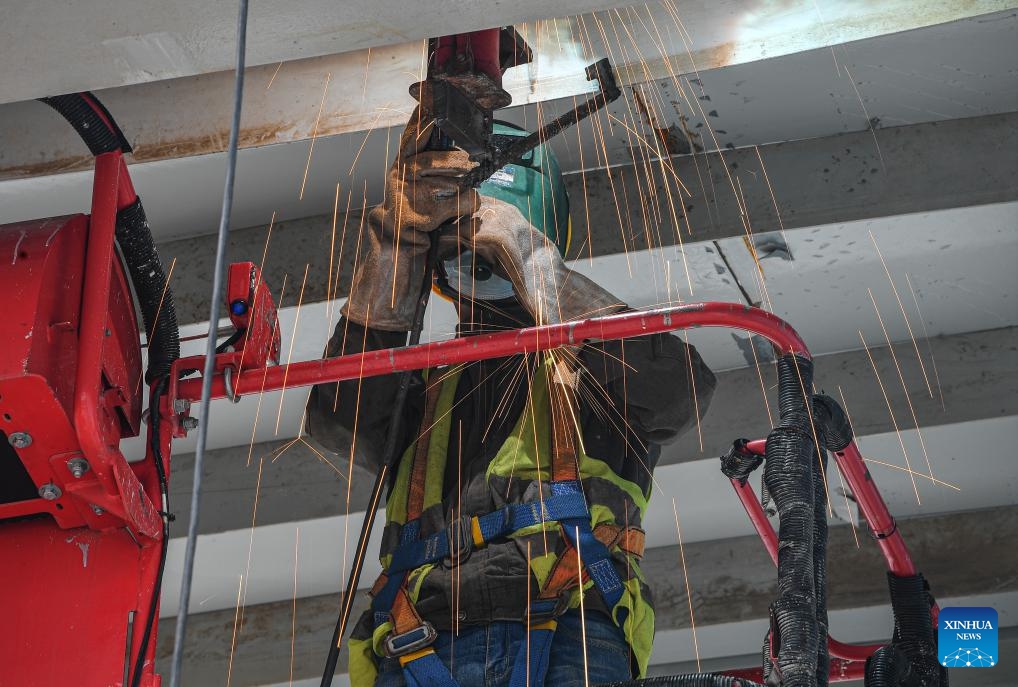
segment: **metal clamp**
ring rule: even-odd
[[[394,659],[420,650],[431,645],[436,639],[438,634],[433,625],[427,621],[422,621],[421,625],[406,632],[398,634],[390,633],[386,638],[383,645],[386,656]]]

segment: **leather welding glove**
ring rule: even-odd
[[[471,223],[472,235],[465,241],[475,253],[502,271],[504,276],[512,282],[516,296],[539,324],[550,324],[611,314],[629,307],[591,280],[567,267],[556,245],[529,222],[517,207],[499,199],[483,196]]]
[[[387,174],[384,201],[368,214],[367,250],[361,257],[352,281],[349,297],[341,312],[349,319],[375,329],[391,331],[406,331],[412,328],[414,310],[421,289],[432,232],[450,219],[471,215],[478,207],[478,195],[474,189],[460,190],[456,179],[475,167],[463,150],[421,150],[430,138],[432,119],[418,108],[413,114],[401,137],[398,154]]]

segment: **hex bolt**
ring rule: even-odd
[[[26,432],[13,432],[8,438],[10,445],[16,448],[21,449],[29,447],[32,443],[32,436]]]
[[[55,484],[51,482],[43,485],[39,488],[39,492],[40,497],[46,500],[51,501],[58,499],[62,494],[60,488]]]
[[[103,515],[105,511],[99,506],[95,504],[91,504],[91,508],[94,514],[98,516]]]
[[[90,468],[89,463],[83,457],[79,457],[71,459],[67,462],[67,466],[74,478],[79,480]]]
[[[197,428],[199,424],[198,418],[193,417],[186,417],[182,419],[182,427],[186,430],[192,430]]]
[[[183,399],[175,399],[173,404],[174,412],[179,414],[180,413],[184,413],[188,411],[191,405],[190,401]]]

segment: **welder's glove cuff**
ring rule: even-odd
[[[387,175],[384,202],[370,211],[368,218],[367,249],[362,255],[351,284],[350,295],[341,313],[349,319],[371,328],[390,331],[410,330],[426,267],[426,257],[431,240],[430,233],[451,219],[471,215],[478,206],[478,195],[474,189],[460,190],[457,179],[475,167],[463,150],[432,151],[419,149],[430,137],[431,119],[415,111],[402,135],[399,152]]]
[[[555,244],[529,223],[517,207],[499,199],[481,196],[479,208],[472,218],[473,235],[469,240],[471,250],[502,271],[513,284],[517,297],[539,324],[550,324],[612,314],[628,307],[624,303],[586,277],[569,269],[565,264]]]

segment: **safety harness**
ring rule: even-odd
[[[372,589],[372,614],[376,629],[389,622],[393,628],[383,642],[385,655],[399,660],[408,687],[459,687],[432,646],[438,633],[416,610],[411,591],[413,570],[448,559],[454,562],[472,550],[527,528],[557,521],[566,550],[557,558],[536,597],[530,600],[524,619],[528,632],[528,647],[518,652],[510,679],[510,687],[542,687],[558,617],[569,608],[569,592],[591,580],[609,610],[615,609],[626,589],[614,566],[611,551],[615,547],[640,558],[644,549],[644,532],[637,528],[606,523],[591,527],[591,516],[580,481],[576,422],[573,410],[577,375],[563,363],[553,364],[547,379],[553,432],[548,496],[539,488],[539,499],[510,504],[485,515],[459,518],[446,528],[423,538],[420,534],[427,480],[445,476],[429,463],[429,445],[442,383],[428,385],[421,435],[413,451],[407,495],[406,519],[388,564]],[[624,626],[627,609],[621,607],[613,615],[618,626]]]

